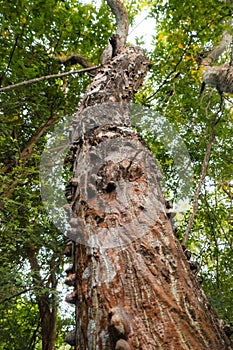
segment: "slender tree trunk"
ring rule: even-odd
[[[221,350],[232,349],[232,345],[222,329],[215,313],[200,287],[183,251],[173,232],[159,184],[159,172],[152,155],[137,133],[131,128],[129,119],[130,109],[129,104],[134,94],[139,89],[149,65],[141,49],[128,47],[123,49],[110,63],[101,68],[89,87],[73,123],[72,135],[74,166],[73,178],[67,188],[67,196],[70,200],[70,228],[68,235],[74,242],[73,265],[68,272],[68,284],[75,286],[73,292],[66,297],[67,301],[76,305],[76,329],[67,335],[67,341],[78,350],[160,349],[165,350]]]
[[[42,279],[40,275],[40,267],[37,258],[37,252],[32,248],[28,248],[28,257],[32,272],[33,272],[33,281],[35,288],[37,291],[37,295],[36,297],[40,315],[41,323],[42,350],[55,350],[56,337],[57,315],[57,297],[54,293],[51,297],[48,293],[41,292],[41,288],[45,288]],[[50,273],[51,285],[51,289],[56,290],[57,281],[53,268]]]

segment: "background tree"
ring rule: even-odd
[[[9,348],[5,335],[8,332],[12,348],[23,348],[18,333],[20,328],[25,349],[32,349],[42,341],[42,349],[54,349],[56,337],[64,325],[60,322],[57,330],[57,309],[60,297],[57,288],[63,268],[63,253],[65,238],[49,221],[40,199],[39,173],[40,157],[47,139],[55,124],[60,121],[75,110],[80,96],[89,80],[89,76],[80,76],[78,85],[75,77],[70,77],[68,90],[66,92],[66,80],[58,79],[52,82],[48,81],[28,87],[1,93],[1,200],[1,220],[2,224],[1,245],[2,280],[1,295],[3,318],[2,348]],[[65,71],[66,67],[57,60],[74,51],[79,47],[79,51],[88,50],[94,63],[99,57],[99,49],[105,45],[97,40],[92,46],[93,36],[89,37],[88,30],[104,41],[105,31],[103,22],[108,25],[108,19],[104,12],[105,5],[98,13],[93,5],[78,4],[77,9],[72,2],[64,3],[56,1],[24,1],[12,4],[1,1],[1,86],[45,75]],[[27,306],[15,326],[9,328],[6,316],[6,307],[9,313],[23,303]],[[34,318],[28,319],[31,330],[26,339],[23,328],[15,327],[19,323],[25,324],[24,317],[31,304],[38,306],[33,308]]]
[[[211,154],[204,185],[198,199],[199,209],[188,237],[188,245],[199,264],[204,280],[203,286],[221,316],[227,323],[232,322],[232,192],[231,176],[232,170],[231,119],[231,97],[225,94],[221,97],[217,91],[207,86],[200,96],[202,71],[198,67],[198,63],[203,66],[202,53],[206,56],[221,42],[224,31],[230,32],[231,2],[210,1],[204,2],[183,2],[171,1],[150,3],[150,13],[154,18],[157,32],[152,49],[147,55],[153,63],[150,75],[143,88],[135,98],[135,102],[149,106],[165,117],[177,127],[188,148],[194,168],[194,188],[198,184],[202,171],[202,164],[207,146],[207,137],[213,135]],[[88,75],[72,76],[66,78],[46,81],[1,93],[1,127],[2,233],[1,237],[2,283],[1,289],[2,309],[15,310],[17,305],[25,303],[25,312],[17,314],[23,316],[32,303],[39,302],[41,296],[49,306],[54,298],[53,275],[55,270],[57,280],[61,275],[61,254],[64,238],[48,221],[40,202],[38,180],[38,168],[43,147],[55,124],[76,110],[78,102],[90,79]],[[93,4],[85,5],[81,3],[50,1],[23,1],[14,5],[1,1],[1,83],[3,87],[21,81],[68,70],[72,62],[68,58],[80,54],[94,64],[99,64],[100,56],[112,32],[109,14],[104,3],[98,10]],[[161,165],[167,180],[167,197],[176,201],[179,196],[176,176],[169,150],[156,141],[153,132],[143,133]],[[139,2],[126,4],[131,21],[144,4]],[[178,234],[182,242],[189,218],[188,213],[180,222]],[[28,318],[28,323],[34,325],[33,330],[38,330],[39,308],[34,306],[35,317]],[[231,46],[219,58],[218,63],[231,62]],[[11,338],[15,339],[15,348],[20,348],[18,333],[11,327]],[[31,269],[29,258],[32,254],[36,258],[40,269]],[[33,348],[35,333],[29,332],[28,348]],[[7,348],[4,341],[2,336],[1,346]],[[3,323],[3,329],[8,330],[7,323]],[[53,347],[54,339],[49,346]],[[8,317],[1,318],[7,321]]]

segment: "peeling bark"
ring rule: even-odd
[[[88,88],[72,126],[71,135],[74,164],[73,177],[68,186],[67,194],[71,211],[69,236],[74,242],[73,265],[71,269],[73,290],[67,297],[67,301],[76,305],[76,329],[67,335],[68,343],[76,346],[75,350],[105,350],[153,349],[225,350],[233,348],[220,325],[216,315],[200,287],[196,276],[173,232],[159,184],[160,174],[152,155],[136,132],[130,127],[130,102],[142,83],[149,65],[141,49],[128,47],[123,49],[110,63],[102,67]]]

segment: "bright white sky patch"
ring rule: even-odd
[[[145,49],[150,49],[151,47],[152,40],[152,36],[155,35],[155,19],[153,18],[149,18],[149,14],[148,9],[147,10],[143,10],[140,14],[136,16],[135,20],[135,24],[131,27],[130,26],[128,40],[131,44],[136,44],[136,37],[141,38],[141,36],[145,44],[140,46]]]
[[[142,36],[142,40],[146,43],[143,45],[139,46],[145,49],[149,49],[151,48],[152,36],[155,35],[155,19],[151,18],[149,18],[149,13],[148,9],[144,9],[141,13],[137,15],[134,21],[134,25],[129,29],[129,34],[127,40],[130,44],[135,45],[136,45],[136,37],[141,38]],[[82,0],[82,4],[87,4],[94,3],[97,8],[101,7],[102,0],[95,0],[97,1],[89,0]]]

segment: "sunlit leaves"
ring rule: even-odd
[[[36,305],[28,300],[26,300],[19,298],[18,301],[13,304],[12,303],[8,309],[6,306],[5,310],[0,309],[0,329],[1,327],[0,339],[1,349],[11,349],[15,350],[28,349],[33,349],[38,340],[39,334],[39,320],[37,316],[38,311]]]

